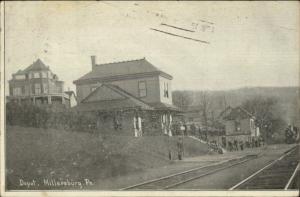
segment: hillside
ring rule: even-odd
[[[275,98],[278,102],[278,111],[284,120],[288,122],[296,122],[299,111],[299,107],[297,103],[299,98],[299,87],[247,87],[243,88],[230,90],[218,91],[207,91],[207,95],[210,105],[211,109],[216,117],[225,107],[229,105],[233,107],[241,105],[245,101],[252,98],[257,97],[267,98],[270,97]],[[187,104],[194,106],[201,105],[201,91],[174,91],[173,96],[173,100],[175,105],[180,105],[180,101],[178,104],[178,98],[176,98],[180,93],[185,95],[190,98]]]
[[[172,164],[174,161],[169,161],[169,149],[174,159],[177,153],[176,145],[177,137],[156,136],[136,138],[128,136],[100,136],[96,134],[63,131],[51,129],[45,130],[45,129],[14,127],[7,127],[6,153],[7,157],[6,169],[8,174],[8,189],[15,189],[18,187],[19,179],[30,180],[35,179],[39,180],[46,179],[63,179],[78,180],[83,178],[87,178],[94,181],[100,179],[125,175],[134,172],[142,171],[146,169]],[[195,156],[209,153],[208,146],[197,141],[189,138],[184,138],[184,142],[185,156]]]

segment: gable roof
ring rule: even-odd
[[[39,59],[38,59],[29,66],[23,70],[18,70],[15,74],[15,75],[24,74],[28,73],[29,71],[33,71],[48,70],[46,71],[50,70],[48,66],[47,66]]]
[[[117,62],[102,64],[96,65],[93,70],[86,74],[80,78],[74,81],[75,84],[81,81],[84,81],[94,79],[103,80],[107,80],[118,77],[131,76],[142,74],[159,74],[164,76],[167,78],[172,79],[172,76],[160,70],[147,61],[144,57],[143,59],[132,60],[128,61]]]
[[[85,103],[86,103],[90,102],[108,100],[116,100],[127,99],[128,97],[123,95],[123,94],[117,91],[116,91],[107,84],[101,84],[93,91],[80,102]]]
[[[102,84],[102,85],[98,87],[92,92],[79,104],[75,107],[75,110],[82,111],[109,111],[118,109],[122,109],[138,108],[146,110],[151,110],[155,109],[143,101],[135,97],[134,96],[115,85],[109,84]],[[104,87],[105,88],[112,90],[114,93],[119,95],[119,97],[117,98],[112,99],[96,100],[88,100],[91,98],[102,91]]]
[[[24,70],[24,72],[39,70],[49,70],[49,67],[44,64],[40,59],[37,59],[36,61]]]
[[[230,106],[228,106],[219,114],[218,119],[223,119],[234,109]]]
[[[24,71],[20,70],[18,70],[16,73],[13,74],[18,75],[24,74]]]
[[[232,120],[239,119],[252,118],[256,118],[253,115],[243,108],[241,107],[237,107],[235,108],[228,108],[232,110],[228,113],[228,114],[223,117],[224,120]]]

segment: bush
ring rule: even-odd
[[[31,104],[23,104],[12,102],[6,103],[6,123],[9,125],[15,125],[29,127],[42,128],[65,129],[65,130],[78,131],[93,132],[95,128],[96,123],[95,118],[91,117],[86,114],[78,113],[69,109],[65,108],[59,111],[56,110],[50,106],[38,106]]]

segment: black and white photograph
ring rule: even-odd
[[[1,196],[248,196],[299,196],[300,180],[300,132],[299,55],[300,41],[299,37],[300,7],[299,1],[1,1],[1,108]]]

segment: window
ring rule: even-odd
[[[122,119],[121,115],[118,114],[113,117],[113,121],[114,129],[117,130],[122,130]]]
[[[236,132],[240,132],[241,130],[241,122],[239,120],[235,120],[235,126]]]
[[[145,81],[141,81],[138,83],[139,97],[145,97],[147,95],[146,82]]]
[[[57,89],[57,93],[62,93],[62,87],[63,86],[59,85],[55,88]]]
[[[41,84],[35,84],[35,94],[41,94]]]
[[[35,94],[35,87],[33,83],[31,86],[31,94]]]
[[[45,94],[49,93],[48,83],[47,85],[47,83],[43,83],[43,93],[47,93]]]
[[[19,87],[15,87],[17,88],[13,88],[13,94],[14,96],[18,96],[21,95],[21,88]]]
[[[30,86],[26,85],[25,88],[25,94],[28,95],[30,94]]]
[[[168,83],[164,82],[164,97],[169,98],[169,93],[168,88],[169,90],[168,86]]]
[[[42,74],[42,78],[47,78],[47,73],[45,72],[40,73]]]
[[[26,94],[25,93],[25,86],[23,86],[21,87],[22,95]]]
[[[40,73],[36,72],[34,73],[33,74],[33,78],[40,78]]]

